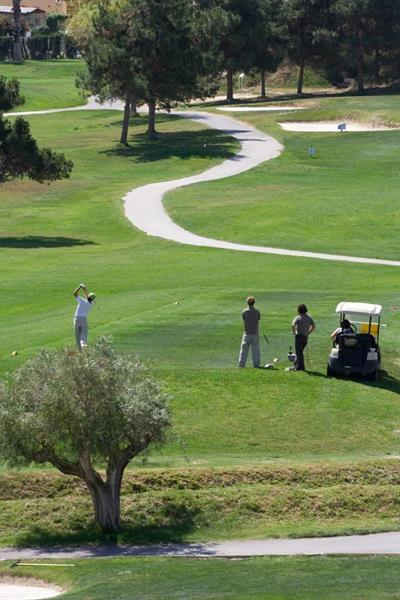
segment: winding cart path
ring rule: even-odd
[[[267,254],[373,265],[400,267],[400,261],[324,253],[292,250],[283,248],[249,245],[214,239],[194,234],[174,223],[165,210],[162,202],[164,194],[175,189],[193,184],[225,178],[239,174],[276,157],[283,151],[283,146],[274,138],[259,131],[251,126],[224,115],[202,112],[174,111],[171,114],[192,120],[204,125],[221,131],[233,137],[241,143],[240,152],[222,163],[199,174],[181,179],[150,184],[136,188],[124,196],[125,215],[133,225],[147,234],[180,243],[195,246],[217,248],[226,250]],[[90,98],[87,104],[81,107],[12,113],[4,116],[24,116],[99,109],[122,110],[123,106],[121,102],[99,104],[95,98]]]

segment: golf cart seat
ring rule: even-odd
[[[376,346],[374,338],[369,334],[358,334],[355,333],[351,334],[340,334],[337,336],[338,340],[338,350],[339,348],[338,357],[339,361],[343,366],[347,366],[359,368],[362,368],[366,362],[369,351]]]

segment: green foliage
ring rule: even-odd
[[[12,180],[25,177],[41,182],[69,178],[73,165],[72,161],[66,159],[62,154],[53,152],[47,148],[40,149],[31,134],[29,123],[20,117],[13,122],[2,118],[2,111],[24,104],[24,99],[20,94],[18,81],[14,79],[7,81],[4,77],[0,77],[0,185]]]
[[[12,39],[10,36],[4,35],[0,35],[0,61],[4,61],[9,58],[12,50]]]
[[[41,183],[69,177],[73,166],[72,161],[65,159],[64,155],[53,152],[47,148],[40,149],[31,134],[29,123],[19,116],[13,123],[0,116],[0,185],[17,178],[27,177]]]
[[[50,462],[61,470],[74,469],[84,454],[89,453],[93,466],[96,462],[113,461],[121,454],[126,453],[132,458],[150,445],[164,442],[165,431],[169,424],[167,397],[138,360],[119,356],[114,352],[109,341],[103,337],[83,353],[68,349],[53,353],[43,349],[14,374],[10,387],[3,386],[0,394],[0,453],[9,462]]]
[[[61,14],[55,13],[51,13],[47,15],[46,22],[46,26],[50,33],[54,33],[59,32],[64,30],[68,17],[69,16]]]
[[[25,99],[21,96],[20,91],[20,86],[18,80],[14,78],[8,81],[4,76],[0,76],[0,111],[7,111],[13,108],[24,104]]]
[[[64,36],[63,32],[45,33],[34,32],[27,42],[31,55],[32,59],[44,59],[50,56],[55,57],[59,56],[60,53],[62,40]]]
[[[168,0],[161,3],[157,0],[130,0],[122,3],[110,0],[86,7],[74,17],[69,29],[84,53],[88,68],[88,74],[80,79],[80,86],[103,97],[121,98],[147,102],[151,107],[149,118],[149,130],[154,131],[154,110],[156,105],[169,108],[172,103],[209,95],[216,90],[217,51],[218,43],[215,39],[216,12],[188,0]]]

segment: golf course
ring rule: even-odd
[[[0,191],[1,304],[0,375],[3,380],[42,348],[55,349],[74,345],[72,320],[76,304],[71,293],[82,280],[98,296],[89,320],[89,344],[102,335],[111,336],[119,353],[139,356],[170,395],[173,426],[166,445],[128,467],[122,490],[122,533],[107,538],[94,525],[90,498],[80,482],[60,474],[49,465],[32,465],[19,470],[0,464],[0,545],[23,546],[104,543],[200,542],[212,540],[333,535],[400,530],[400,357],[398,344],[400,329],[400,267],[196,247],[145,235],[125,217],[122,197],[139,186],[196,175],[241,153],[235,137],[176,115],[157,114],[158,141],[148,141],[146,115],[131,117],[129,147],[120,146],[121,111],[100,109],[27,116],[37,142],[63,153],[75,163],[71,178],[46,185],[24,179],[3,185]],[[265,102],[248,101],[250,107],[281,106],[281,111],[232,112],[230,116],[274,138],[284,147],[280,155],[236,176],[174,189],[162,199],[171,220],[193,234],[234,243],[393,261],[400,260],[399,190],[400,94],[383,90],[360,96],[348,93],[276,96]],[[140,598],[308,599],[360,599],[400,598],[397,557],[251,558],[239,562],[167,558],[83,560],[73,568],[26,567],[22,574],[53,582],[68,590],[65,599],[133,598],[136,589]],[[339,325],[336,305],[342,301],[382,304],[381,373],[376,384],[360,378],[330,378],[325,375],[333,330]],[[18,77],[26,103],[18,109],[26,111],[85,105],[73,83],[81,61],[59,60],[0,66],[1,74]],[[236,368],[242,331],[241,311],[249,294],[254,295],[262,317],[262,364],[275,362],[275,369]],[[307,372],[286,372],[288,349],[294,346],[291,323],[299,303],[305,303],[316,324],[305,354]],[[333,121],[390,126],[389,130],[337,133],[284,131],[279,122]],[[196,104],[196,111],[218,114],[218,103]],[[15,574],[7,560],[0,564],[0,576]],[[301,106],[302,110],[285,112],[285,106]],[[307,150],[312,144],[317,152],[312,159]]]

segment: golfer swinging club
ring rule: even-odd
[[[73,293],[77,301],[78,305],[74,317],[74,325],[75,337],[78,349],[80,351],[87,346],[88,328],[87,316],[92,307],[92,303],[96,297],[94,293],[88,293],[87,287],[82,282],[75,290]],[[80,290],[83,290],[85,298],[79,295]]]

